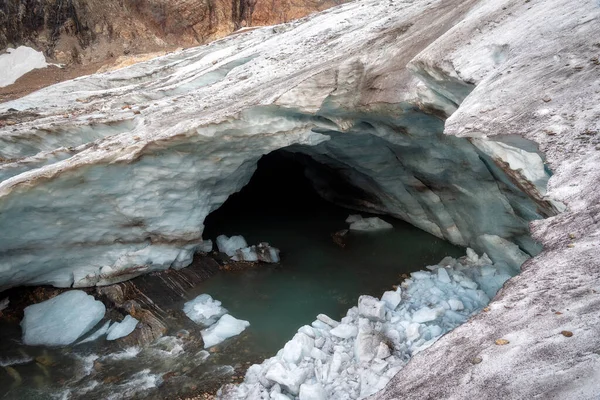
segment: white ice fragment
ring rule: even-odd
[[[327,325],[333,328],[339,325],[339,323],[328,316],[324,314],[321,314],[317,315],[317,320],[322,322]]]
[[[312,384],[305,383],[300,386],[299,395],[299,400],[327,400],[327,395],[325,391],[320,383],[316,383]]]
[[[9,298],[7,297],[0,301],[0,312],[7,308],[9,304]]]
[[[450,305],[451,310],[457,311],[458,310],[463,310],[464,308],[464,306],[462,302],[458,299],[454,298],[451,298],[447,300],[449,305]]]
[[[301,361],[303,357],[309,357],[314,346],[314,340],[308,336],[302,333],[297,333],[292,340],[288,341],[283,348],[282,359],[291,364],[297,364]]]
[[[363,317],[367,318],[371,320],[377,320],[381,321],[385,319],[385,303],[371,296],[364,295],[359,297],[358,306],[359,315]]]
[[[401,301],[401,289],[399,289],[395,291],[387,291],[382,295],[381,300],[382,301],[387,305],[389,309],[394,310],[395,310],[398,305]]]
[[[439,268],[437,271],[437,278],[440,282],[445,283],[450,283],[451,281],[450,277],[448,273],[445,268]]]
[[[387,222],[377,217],[373,217],[369,218],[364,218],[355,222],[351,223],[349,229],[356,231],[373,231],[389,229],[393,228],[393,226]]]
[[[72,290],[63,293],[49,300],[26,307],[21,325],[23,332],[23,343],[30,345],[38,345],[57,346],[71,344],[91,329],[104,317],[105,307],[103,303],[94,299],[94,297],[80,290]]]
[[[221,304],[221,302],[213,299],[209,294],[201,294],[192,300],[185,303],[184,306],[184,312],[187,316],[189,318],[196,323],[204,327],[207,327],[213,324],[222,316],[228,312]]]
[[[100,328],[86,338],[77,343],[77,344],[81,344],[86,343],[97,340],[99,338],[107,333],[109,329],[111,322],[112,321],[106,321]]]
[[[256,246],[250,246],[248,247],[242,248],[235,251],[235,255],[231,257],[233,258],[232,259],[236,261],[257,262],[258,260],[258,255],[256,250]]]
[[[279,362],[275,362],[268,370],[264,376],[269,380],[278,383],[284,389],[295,396],[299,393],[300,386],[306,379],[308,372],[306,369],[295,366],[291,366],[289,370]]]
[[[444,311],[443,309],[437,308],[433,309],[425,306],[413,313],[412,319],[414,322],[421,323],[432,321],[436,319],[441,315],[443,315]]]
[[[115,340],[120,338],[125,337],[132,333],[136,327],[139,321],[131,316],[132,315],[128,315],[119,323],[114,323],[109,329],[107,333],[107,340],[112,341],[110,340]]]
[[[346,218],[345,222],[349,224],[362,220],[363,218],[361,215],[357,214],[351,214]]]
[[[316,335],[313,327],[306,325],[305,325],[298,329],[298,333],[303,333],[309,337],[313,338],[314,339]]]
[[[204,347],[208,348],[220,343],[229,338],[238,335],[250,325],[249,321],[240,320],[235,318],[228,314],[225,314],[219,319],[217,323],[206,329],[201,331],[204,342]]]
[[[477,263],[479,261],[479,257],[476,253],[475,251],[470,248],[467,248],[466,251],[467,257],[469,260],[469,261],[473,263]]]
[[[327,354],[321,350],[315,347],[313,347],[312,351],[311,349],[310,357],[314,358],[316,360],[326,360],[327,358]]]
[[[243,236],[239,235],[230,237],[230,238],[225,235],[219,235],[216,240],[217,246],[219,251],[226,254],[230,257],[233,257],[236,253],[237,250],[248,247],[247,243]]]
[[[358,331],[357,327],[353,325],[343,324],[341,324],[331,330],[330,333],[335,336],[342,339],[349,339],[354,337],[357,335]]]

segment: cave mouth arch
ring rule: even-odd
[[[337,205],[321,197],[307,176],[317,174],[322,178],[320,183],[331,182],[337,194],[343,199],[354,198],[358,201],[374,200],[366,193],[350,184],[333,168],[319,163],[307,155],[281,149],[262,156],[252,177],[243,189],[229,197],[225,203],[205,219],[204,238],[214,240],[219,235],[243,235],[250,246],[264,241],[281,250],[281,262],[274,267],[263,263],[245,270],[223,271],[202,284],[197,294],[207,293],[219,300],[237,317],[252,321],[249,333],[254,351],[264,358],[272,356],[292,337],[299,327],[311,323],[316,316],[322,313],[339,320],[361,295],[378,296],[402,280],[401,276],[437,263],[446,256],[459,257],[464,255],[464,249],[432,235],[406,222],[386,216],[378,216],[394,225],[394,229],[369,233],[349,232],[344,240],[344,248],[334,242],[331,234],[348,228],[345,218],[357,211]],[[374,214],[360,213],[365,216]]]
[[[307,155],[290,151],[286,149],[279,149],[261,157],[249,182],[238,192],[231,195],[224,204],[207,216],[204,223],[205,227],[203,237],[212,238],[219,234],[219,225],[226,224],[228,220],[242,218],[256,220],[287,217],[294,213],[303,218],[318,212],[338,213],[345,216],[354,211],[335,205],[337,199],[346,202],[351,198],[358,204],[365,201],[371,202],[377,201],[375,197],[346,181],[345,177],[332,167],[317,162]],[[315,189],[316,183],[332,195],[331,201],[325,200]],[[317,178],[317,182],[309,180],[308,173]]]

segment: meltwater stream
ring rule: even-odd
[[[176,337],[176,332],[168,332],[169,337],[144,349],[116,347],[114,342],[99,342],[89,345],[47,349],[30,347],[19,344],[19,326],[2,323],[2,343],[0,347],[0,398],[84,398],[88,399],[121,398],[174,398],[204,392],[211,392],[230,379],[238,382],[248,365],[272,356],[291,338],[300,326],[311,323],[320,312],[338,320],[356,303],[359,296],[365,294],[378,296],[402,280],[401,276],[436,263],[446,256],[458,257],[464,254],[463,250],[401,221],[385,218],[395,229],[371,233],[350,233],[344,237],[344,248],[333,241],[332,234],[349,226],[344,222],[351,211],[321,200],[304,176],[302,165],[289,156],[273,154],[262,159],[250,183],[206,219],[204,237],[213,239],[220,234],[241,234],[252,244],[266,241],[281,250],[281,262],[276,265],[263,264],[240,271],[222,271],[187,292],[186,298],[167,303],[163,298],[160,306],[181,311],[184,303],[200,294],[206,293],[221,301],[233,316],[250,322],[250,326],[240,335],[205,351]],[[11,359],[22,356],[21,362],[11,364]]]

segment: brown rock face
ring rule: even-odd
[[[178,47],[198,45],[224,36],[242,27],[275,24],[298,18],[343,2],[341,0],[146,0],[7,0],[0,2],[0,50],[10,46],[27,45],[44,51],[48,57],[62,63],[83,63],[96,62],[131,53],[144,53]]]

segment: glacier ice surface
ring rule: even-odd
[[[22,340],[26,345],[37,345],[58,346],[71,344],[94,327],[104,316],[106,310],[104,304],[93,297],[80,290],[70,290],[43,302],[28,306],[24,311],[24,317],[21,323],[23,333]]]

